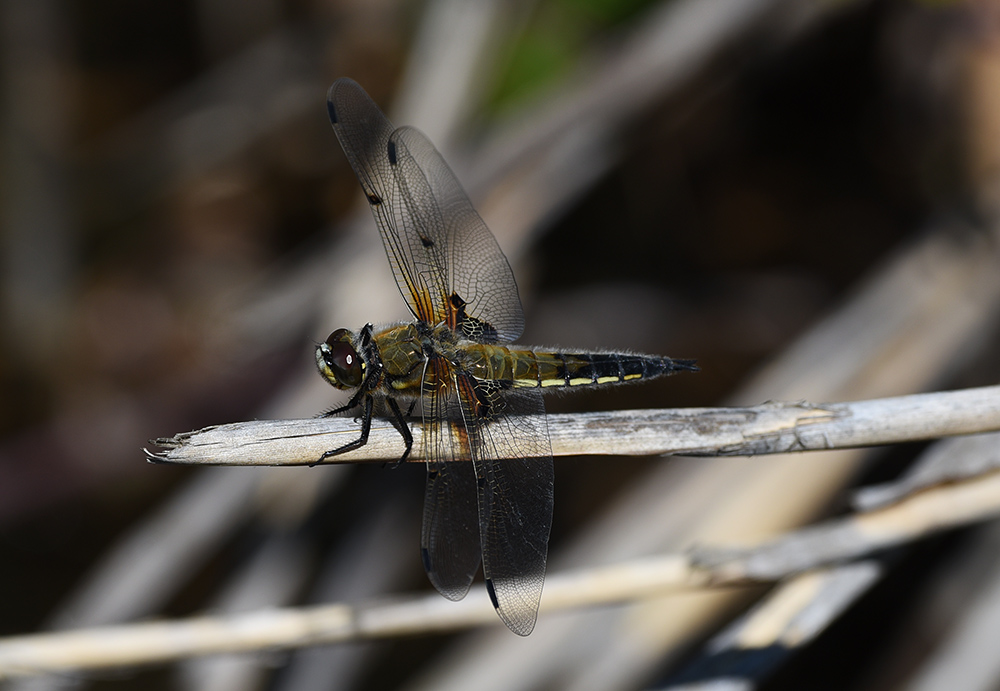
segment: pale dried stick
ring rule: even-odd
[[[738,456],[862,447],[1000,430],[1000,386],[835,404],[769,403],[747,408],[705,408],[619,411],[547,416],[547,422],[554,455],[661,455],[668,454]],[[310,419],[254,421],[215,426],[153,442],[167,450],[156,454],[146,451],[153,462],[206,465],[314,465],[324,451],[340,447],[359,435],[359,422],[343,418],[314,418]],[[373,423],[367,445],[356,451],[332,457],[324,463],[387,462],[398,460],[404,447],[400,435],[387,421]],[[421,462],[421,426],[411,423],[415,443],[408,461]]]

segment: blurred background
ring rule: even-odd
[[[406,317],[367,207],[326,119],[325,90],[340,75],[358,80],[394,121],[422,128],[445,155],[513,264],[527,316],[523,343],[642,351],[698,360],[703,372],[645,384],[547,399],[549,411],[753,404],[770,399],[845,400],[996,383],[1000,278],[996,255],[1000,159],[1000,3],[990,0],[669,0],[425,0],[2,0],[0,21],[0,634],[320,602],[355,601],[428,589],[418,551],[423,474],[421,466],[194,470],[146,464],[146,440],[208,425],[257,418],[310,416],[344,401],[314,372],[313,347],[334,329]],[[235,689],[622,689],[672,685],[708,654],[703,644],[763,593],[754,592],[666,597],[633,605],[541,616],[533,636],[520,640],[500,625],[474,631],[9,683],[8,688]],[[896,477],[926,447],[915,444],[879,451],[723,460],[558,458],[549,573],[711,544],[747,543],[846,510],[850,488]],[[992,586],[997,527],[953,531],[885,557],[880,575],[814,638],[744,688],[876,689],[925,688],[948,638]],[[981,688],[1000,688],[997,672]]]

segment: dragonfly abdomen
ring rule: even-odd
[[[664,357],[622,353],[574,353],[519,351],[511,350],[510,355],[512,360],[513,384],[518,387],[550,387],[611,385],[672,374],[678,371],[698,369],[692,360],[678,360]]]

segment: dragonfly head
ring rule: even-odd
[[[354,345],[354,335],[346,329],[336,329],[324,342],[319,344],[316,349],[316,362],[321,375],[334,386],[339,389],[351,389],[359,387],[363,380],[365,365],[364,361],[357,351]]]

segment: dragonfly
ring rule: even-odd
[[[524,314],[513,272],[503,252],[444,159],[423,134],[412,127],[395,128],[359,84],[343,77],[328,89],[328,113],[333,129],[371,208],[398,288],[414,320],[375,327],[370,322],[358,330],[336,329],[315,350],[319,373],[336,388],[353,392],[347,403],[324,414],[356,413],[360,420],[360,437],[322,455],[318,463],[367,444],[373,416],[386,417],[406,443],[400,462],[407,460],[414,443],[407,418],[418,402],[427,475],[420,548],[423,565],[431,583],[446,599],[464,599],[482,562],[486,590],[500,618],[515,633],[526,637],[535,626],[543,586],[553,509],[553,462],[542,393],[575,386],[608,386],[698,369],[693,361],[618,352],[567,351],[512,344],[524,329]]]

